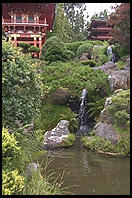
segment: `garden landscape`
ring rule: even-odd
[[[109,16],[106,9],[98,14],[96,12],[89,21],[83,17],[86,10],[86,3],[56,3],[56,5],[49,3],[31,3],[31,13],[27,11],[26,3],[3,3],[2,48],[2,195],[111,195],[130,195],[130,3],[122,3],[114,7],[114,10]],[[49,9],[51,13],[43,19],[41,13],[44,9],[47,14]],[[99,28],[95,26],[105,23],[105,26]],[[5,18],[10,16],[10,21]],[[19,5],[22,11],[19,13]]]

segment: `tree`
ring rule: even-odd
[[[88,36],[85,36],[86,34],[87,25],[86,22],[84,15],[85,10],[86,12],[86,7],[85,3],[66,3],[64,4],[64,8],[66,15],[66,16],[70,23],[72,27],[74,33],[74,37],[73,40],[75,41],[82,40],[86,40],[84,39]],[[85,18],[89,18],[88,14],[87,12],[87,17]]]
[[[122,50],[124,47],[128,49],[129,53],[130,51],[130,3],[123,3],[120,5],[116,5],[118,6],[114,7],[115,11],[110,16],[109,21],[108,19],[108,24],[114,26],[110,33],[112,37],[111,42],[114,43],[118,43],[120,46]]]
[[[93,21],[91,20],[103,18],[104,19],[108,19],[108,14],[106,8],[103,12],[102,10],[98,15],[98,13],[94,13],[94,14],[91,18],[90,20]]]
[[[64,4],[62,3],[58,3],[57,6],[57,11],[55,23],[53,31],[54,32],[50,35],[53,36],[57,36],[61,41],[66,42],[70,42],[74,41],[72,40],[74,36],[71,25],[65,15],[64,10]]]

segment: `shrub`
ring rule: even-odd
[[[48,67],[44,67],[41,76],[44,87],[44,95],[54,91],[59,87],[63,89],[67,89],[69,93],[70,93],[72,97],[80,97],[83,89],[84,89],[84,87],[88,89],[88,94],[89,102],[98,100],[103,97],[109,95],[107,94],[111,91],[110,90],[108,82],[108,78],[106,74],[100,70],[94,70],[88,66],[87,69],[79,62],[69,61],[71,62],[61,63],[63,62],[51,63]]]
[[[85,61],[80,61],[81,64],[85,65],[89,65],[91,67],[95,67],[96,66],[96,62],[93,60],[83,60]]]
[[[41,86],[41,82],[37,75],[36,70],[31,64],[31,57],[28,55],[23,54],[19,49],[14,47],[11,43],[7,42],[3,42],[2,49],[2,86],[3,91],[2,94],[2,115],[3,125],[6,126],[8,125],[9,127],[13,128],[16,126],[14,122],[17,119],[21,121],[25,124],[30,123],[32,119],[33,119],[35,114],[38,110],[40,106],[40,101],[42,90]]]
[[[8,131],[8,129],[4,128],[2,130],[2,194],[5,195],[10,195],[16,193],[17,195],[17,193],[22,191],[24,184],[24,179],[19,173],[18,169],[14,169],[12,162],[15,161],[16,163],[18,156],[22,155],[21,154],[21,149],[18,145],[18,143],[15,138],[13,133],[12,136]],[[13,171],[12,169],[13,167]]]
[[[68,60],[70,57],[68,54],[65,44],[58,38],[55,36],[52,37],[48,39],[47,39],[42,48],[42,52],[41,59],[51,62],[60,61],[64,61],[64,62]],[[74,54],[72,52],[71,56]]]
[[[39,53],[40,51],[40,49],[38,47],[34,46],[30,46],[28,50],[28,52],[34,52]]]
[[[68,50],[72,51],[72,53],[73,51],[76,57],[77,55],[77,51],[80,45],[81,45],[85,42],[74,42],[72,43],[65,43],[66,46]]]
[[[20,147],[17,146],[17,142],[14,136],[14,134],[10,134],[8,130],[9,129],[3,128],[2,131],[2,163],[4,166],[12,160],[19,156],[21,154]]]
[[[52,46],[55,45],[56,47],[56,45],[60,47],[60,48],[65,50],[66,49],[65,45],[60,39],[55,36],[54,36],[52,37],[51,37],[47,39],[42,47],[42,56],[44,56],[45,55],[47,50]]]
[[[125,67],[125,62],[120,60],[119,59],[116,63],[116,64],[119,70],[120,68],[120,70],[123,69],[124,65]]]
[[[15,194],[17,195],[21,193],[22,193],[22,192],[24,185],[24,180],[23,176],[19,175],[19,173],[17,169],[11,171],[7,169],[8,170],[3,170],[2,173],[2,195],[15,195]]]
[[[21,47],[23,52],[24,53],[28,53],[28,50],[30,46],[30,44],[22,42],[22,43],[19,44],[19,47]]]
[[[92,150],[102,151],[107,153],[108,152],[112,154],[116,153],[117,154],[124,156],[129,156],[130,154],[130,137],[124,137],[120,138],[120,139],[116,145],[114,145],[108,140],[106,140],[99,136],[95,135],[93,136],[90,137],[92,138],[88,138],[87,136],[82,137],[82,139],[81,140],[84,146],[89,149]]]
[[[68,60],[76,58],[75,57],[75,55],[73,51],[67,50],[65,51],[65,55],[66,55]]]
[[[91,44],[84,44],[82,45],[78,48],[77,53],[78,58],[80,58],[81,57],[83,53],[88,53],[91,58],[93,45]]]
[[[130,115],[130,90],[127,90],[120,92],[115,96],[112,97],[112,103],[111,105],[107,107],[107,109],[114,119],[114,123],[115,129],[116,127],[118,131],[122,133],[122,132],[125,133],[128,131],[129,131]],[[119,129],[122,129],[123,127],[123,131]]]

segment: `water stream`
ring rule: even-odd
[[[80,126],[80,127],[78,131],[77,130],[77,134],[82,135],[87,134],[92,130],[89,126],[88,121],[88,117],[86,113],[87,96],[87,92],[89,92],[85,89],[83,89],[82,94],[80,98],[80,106],[78,114],[79,112]]]
[[[47,153],[43,155],[38,159],[43,168],[45,168],[44,160],[48,157],[48,161],[53,159],[47,167],[47,172],[48,174],[53,172],[57,175],[61,175],[64,173],[63,181],[63,185],[60,187],[69,187],[64,194],[73,195],[126,195],[130,194],[130,159],[126,157],[121,157],[109,156],[104,154],[100,154],[95,152],[91,152],[85,148],[83,146],[80,141],[78,136],[74,145],[70,148],[51,151],[47,151]]]

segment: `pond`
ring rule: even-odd
[[[45,154],[39,158],[40,164],[48,155],[48,159],[53,159],[47,167],[48,170],[55,173],[63,175],[64,173],[62,188],[69,187],[65,190],[65,194],[72,195],[130,195],[130,157],[120,157],[110,156],[103,154],[92,152],[83,147],[78,137],[76,141],[71,148],[49,151]]]

